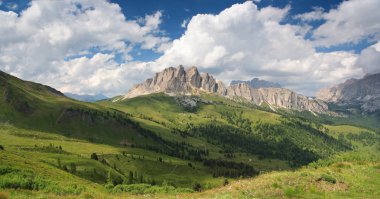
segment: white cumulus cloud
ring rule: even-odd
[[[358,55],[348,52],[317,53],[311,42],[304,39],[304,27],[280,23],[288,13],[289,7],[282,8],[267,7],[259,10],[253,2],[246,2],[242,4],[236,4],[216,15],[207,14],[197,15],[191,19],[183,36],[173,41],[172,47],[165,51],[164,55],[155,61],[157,71],[169,66],[173,66],[181,64],[190,66],[195,64],[203,71],[210,72],[226,83],[234,79],[250,79],[254,77],[260,77],[280,83],[305,94],[311,95],[318,89],[329,84],[341,81],[349,77],[357,77],[363,75],[362,69],[354,66]]]
[[[357,43],[364,39],[369,38],[376,41],[380,40],[380,0],[352,0],[350,1],[344,1],[339,5],[337,9],[333,9],[326,13],[322,17],[326,22],[313,31],[313,37],[317,46],[331,46],[348,43]]]
[[[231,6],[218,14],[199,14],[192,17],[186,23],[184,35],[172,41],[160,29],[163,12],[159,11],[134,20],[126,19],[118,5],[104,0],[66,0],[64,1],[32,1],[29,7],[20,13],[0,11],[0,69],[26,79],[50,85],[62,91],[83,94],[103,93],[110,96],[124,93],[135,84],[142,81],[153,73],[167,67],[180,65],[191,66],[195,65],[203,72],[209,72],[227,84],[234,79],[246,80],[257,77],[276,82],[307,95],[311,95],[320,88],[353,77],[359,77],[365,74],[379,71],[379,31],[379,0],[359,0],[344,1],[335,9],[325,12],[317,7],[310,13],[306,13],[293,17],[303,21],[303,25],[292,25],[283,22],[289,15],[290,6],[283,8],[267,7],[259,9],[254,2],[249,1]],[[331,46],[345,43],[356,42],[369,37],[375,44],[365,49],[359,54],[347,51],[340,51],[324,53],[315,51],[315,46]],[[130,52],[136,47],[164,53],[159,58],[150,62],[136,62]],[[317,29],[311,29],[307,22],[320,19],[326,20]],[[305,39],[305,35],[310,30],[312,34],[312,40]]]
[[[380,73],[380,42],[377,42],[377,43],[367,48],[362,51],[356,64],[358,68],[359,67],[362,67],[365,73],[368,74]]]
[[[168,44],[169,39],[163,36],[159,29],[162,13],[159,11],[151,15],[146,15],[142,22],[126,19],[119,5],[103,0],[67,0],[63,1],[32,1],[29,6],[19,14],[11,11],[7,12],[0,10],[0,69],[23,78],[47,84],[60,89],[71,87],[82,94],[92,92],[97,88],[97,92],[109,93],[110,88],[102,85],[98,81],[103,80],[107,77],[111,77],[110,73],[114,71],[116,75],[123,67],[117,64],[112,60],[117,56],[126,63],[132,59],[130,52],[134,46],[139,45],[144,49],[150,49],[158,51]],[[77,82],[76,79],[88,79],[88,83]],[[128,84],[110,89],[114,91],[122,88]],[[100,51],[104,56],[97,55],[90,57]]]

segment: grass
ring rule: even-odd
[[[364,149],[360,151],[343,153],[328,159],[319,162],[319,167],[314,165],[297,170],[293,172],[284,171],[280,172],[276,171],[261,175],[253,179],[241,180],[224,187],[206,191],[201,193],[187,194],[180,196],[183,198],[379,198],[380,194],[378,187],[380,186],[379,161],[380,159],[378,151],[376,152],[372,149]]]
[[[360,127],[358,127],[350,125],[325,125],[326,128],[329,129],[330,133],[334,134],[347,133],[359,134],[360,133],[366,131],[372,132],[373,131]]]
[[[194,182],[201,182],[212,187],[222,184],[222,178],[212,178],[210,170],[197,162],[184,160],[153,152],[141,149],[128,147],[117,147],[92,143],[81,140],[73,139],[57,135],[51,135],[41,132],[24,130],[8,125],[0,125],[0,137],[1,143],[4,147],[6,152],[11,154],[15,157],[29,157],[34,160],[53,166],[58,167],[57,162],[60,158],[61,165],[69,166],[71,162],[77,164],[77,171],[75,175],[97,183],[104,183],[108,170],[111,168],[117,177],[120,172],[127,174],[130,170],[140,174],[144,174],[145,178],[154,179],[159,183],[166,181],[173,183],[177,186],[184,187],[191,187]],[[90,154],[96,152],[101,158],[106,160],[109,166],[102,164],[98,161],[90,160]],[[61,147],[63,151],[58,153],[49,149],[49,146]],[[158,163],[157,157],[162,157],[163,162]],[[191,162],[194,168],[187,166]],[[195,177],[189,178],[189,176],[193,176],[196,173]],[[114,165],[118,171],[114,171]],[[96,169],[96,174],[93,173]]]
[[[242,102],[240,103],[213,95],[202,94],[202,98],[208,100],[201,102],[192,110],[182,106],[175,98],[160,93],[135,98],[115,103],[108,101],[93,103],[83,103],[64,97],[49,87],[25,81],[0,73],[0,126],[0,197],[21,198],[170,198],[287,198],[303,197],[310,198],[322,198],[328,196],[335,198],[376,198],[379,193],[375,188],[379,187],[379,178],[378,135],[366,129],[344,124],[330,123],[324,127],[324,131],[319,131],[318,123],[293,116],[274,112]],[[213,177],[214,168],[206,166],[187,154],[207,149],[207,158],[222,161],[227,161],[249,165],[260,171],[261,175],[251,179],[227,179],[227,186],[225,177]],[[303,168],[296,168],[289,159],[275,159],[275,154],[283,151],[271,151],[276,143],[286,144],[281,150],[291,146],[293,151],[299,151],[298,156],[307,156],[306,151],[324,158]],[[247,151],[247,146],[240,146],[236,138],[261,140],[255,143],[271,155],[260,155],[255,151]],[[184,146],[183,154],[176,157],[167,155],[170,149],[181,150],[177,145]],[[343,152],[347,147],[353,142],[355,151]],[[220,128],[206,126],[210,124],[218,124]],[[222,132],[233,141],[223,139]],[[90,159],[93,153],[97,154],[95,159]],[[208,137],[212,132],[217,137]],[[204,190],[195,194],[194,190]]]

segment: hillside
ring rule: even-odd
[[[127,197],[140,197],[143,193],[165,198],[187,193],[208,190],[200,195],[182,195],[186,197],[205,197],[229,183],[233,186],[240,183],[239,179],[245,178],[244,182],[253,181],[277,174],[295,176],[300,168],[320,159],[327,159],[337,154],[348,153],[368,147],[370,151],[375,151],[379,135],[370,130],[349,125],[338,127],[333,123],[307,119],[300,114],[288,112],[275,112],[265,106],[259,106],[243,101],[239,102],[213,94],[203,93],[193,96],[170,96],[163,93],[151,94],[124,100],[114,100],[120,97],[95,103],[86,103],[67,98],[58,91],[49,87],[31,82],[27,82],[1,72],[0,81],[0,146],[0,190],[14,198],[46,197],[53,198],[79,197],[86,198],[98,197],[102,198]],[[345,134],[340,136],[342,128]]]

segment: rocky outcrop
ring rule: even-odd
[[[202,91],[216,93],[219,87],[223,87],[222,82],[218,82],[211,76],[207,73],[200,74],[196,67],[192,67],[185,71],[183,66],[179,66],[175,68],[173,67],[166,68],[161,72],[155,74],[154,78],[150,79],[147,79],[144,83],[136,85],[123,97],[123,99],[132,98],[137,96],[149,94],[154,93],[164,92],[170,94],[196,94]]]
[[[365,76],[361,79],[350,79],[343,83],[333,86],[329,88],[321,89],[316,95],[319,99],[339,105],[358,105],[362,111],[367,112],[374,112],[380,110],[380,73]]]
[[[328,109],[326,104],[319,100],[314,100],[298,94],[290,90],[283,88],[253,88],[246,82],[235,84],[227,87],[220,81],[216,81],[213,76],[212,76],[207,73],[200,74],[196,67],[192,67],[185,71],[182,65],[176,68],[173,67],[167,68],[161,72],[155,74],[154,78],[148,79],[143,83],[136,85],[123,97],[115,99],[115,101],[131,98],[142,95],[154,93],[164,92],[171,95],[187,95],[191,94],[196,95],[202,92],[210,93],[235,100],[244,100],[259,105],[266,103],[273,109],[280,108],[292,109],[301,111],[305,110],[314,112],[315,113],[326,113]]]
[[[282,88],[282,86],[278,83],[268,81],[259,79],[260,78],[253,78],[253,79],[249,81],[235,80],[231,81],[230,86],[242,83],[247,83],[250,87],[255,88]]]
[[[242,98],[255,104],[259,105],[264,104],[268,104],[272,108],[280,108],[291,109],[301,111],[307,110],[316,113],[324,113],[328,112],[328,107],[325,103],[320,100],[309,99],[305,96],[296,93],[288,89],[282,88],[254,88],[250,87],[247,83],[240,83],[230,86],[227,90],[227,97],[234,99],[238,98]]]

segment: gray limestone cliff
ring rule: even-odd
[[[214,77],[207,73],[200,74],[196,67],[191,67],[186,72],[183,66],[178,66],[177,68],[171,67],[165,69],[161,72],[156,73],[154,77],[146,80],[145,82],[135,85],[126,95],[116,100],[121,100],[143,95],[162,92],[172,95],[196,95],[202,92],[211,93],[234,100],[241,100],[243,99],[257,105],[268,104],[272,109],[280,108],[291,109],[301,111],[307,110],[316,113],[326,113],[328,109],[327,105],[320,100],[313,100],[288,89],[282,88],[275,88],[271,87],[267,88],[254,88],[245,82],[234,84],[227,87],[220,81],[216,81]]]
[[[362,111],[367,112],[374,112],[380,110],[380,73],[376,74],[369,74],[365,76],[361,79],[350,79],[341,84],[335,85],[329,88],[321,89],[316,95],[319,99],[339,105],[358,105]]]

